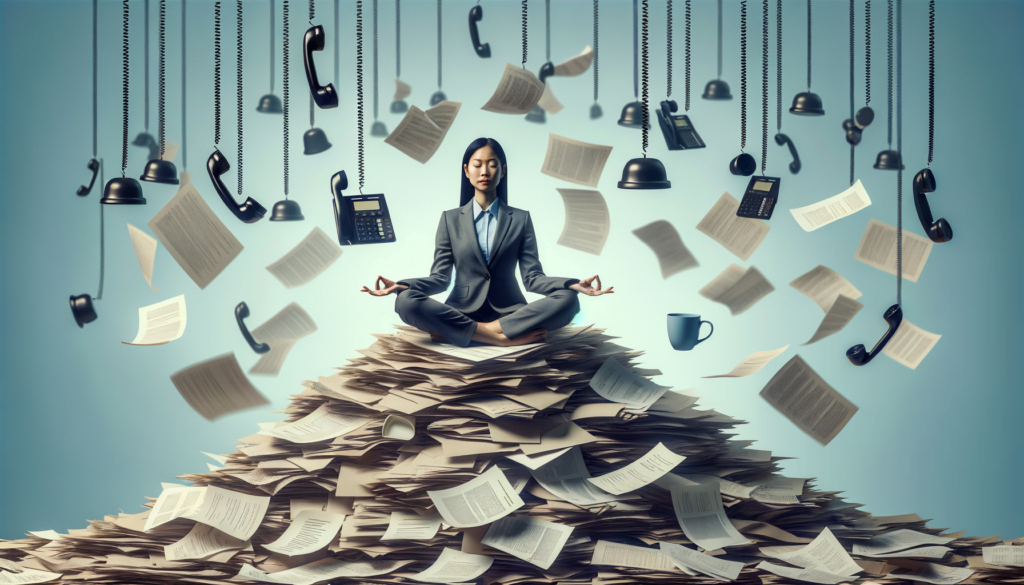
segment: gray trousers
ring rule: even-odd
[[[499,314],[488,305],[472,314],[465,314],[418,291],[405,290],[398,294],[394,310],[405,323],[426,332],[439,334],[455,345],[462,347],[468,346],[479,322],[485,322],[498,319],[504,335],[511,339],[535,329],[555,330],[569,324],[580,308],[576,290],[563,289],[555,291],[543,298],[532,302],[511,313]]]

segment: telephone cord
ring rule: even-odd
[[[186,112],[186,42],[186,0],[182,0],[181,43],[182,51],[181,80],[181,104],[182,110],[181,119],[182,123],[181,136],[182,171],[187,170],[187,165]]]
[[[855,42],[854,38],[855,32],[855,0],[849,0],[849,99],[849,121],[854,122],[854,110],[855,104],[854,81],[855,65],[854,58]],[[855,177],[855,157],[854,146],[851,142],[850,147],[850,181],[851,187],[854,183]]]
[[[593,0],[593,86],[594,102],[598,102],[598,60],[599,54],[598,50],[599,28],[599,9],[598,4],[599,0]]]
[[[808,91],[810,91],[811,85],[812,59],[812,19],[811,0],[807,0],[807,83]]]
[[[104,222],[104,212],[106,205],[100,204],[100,211],[100,276],[98,292],[96,296],[93,300],[98,301],[102,299],[105,269],[105,240],[104,235],[105,231]],[[100,159],[100,184],[105,184],[104,168],[103,159]]]
[[[400,35],[401,25],[401,0],[396,0],[396,78],[401,78],[401,39]]]
[[[522,43],[522,65],[524,69],[527,61],[527,36],[528,32],[527,19],[528,13],[527,0],[522,0],[521,5],[521,25],[522,33],[521,31]]]
[[[929,169],[933,159],[934,143],[935,72],[935,0],[930,0],[929,5],[929,114],[928,121],[929,131],[928,164]]]
[[[550,51],[551,44],[550,29],[550,4],[551,0],[545,0],[545,20],[546,28],[545,26],[546,36],[546,62],[551,62]]]
[[[633,73],[634,99],[637,99],[639,90],[638,85],[638,4],[638,0],[633,0]]]
[[[165,106],[166,74],[166,0],[160,0],[159,9],[159,59],[158,82],[158,134],[160,159],[162,159],[165,152],[165,127],[166,123]]]
[[[214,83],[214,97],[215,101],[214,106],[214,138],[215,148],[219,147],[219,143],[221,138],[221,2],[217,1],[214,7],[214,72],[215,76]]]
[[[865,89],[866,97],[866,105],[870,106],[871,96],[871,0],[865,0],[865,73],[866,85]]]
[[[311,92],[309,98],[309,113],[310,127],[311,129],[315,127],[315,112],[314,101]],[[315,0],[309,0],[308,4],[309,8],[309,22],[312,27],[312,21],[315,17]]]
[[[378,114],[379,110],[378,105],[378,32],[377,24],[378,20],[378,0],[372,0],[373,12],[373,74],[374,80],[373,103],[374,120],[378,120]]]
[[[274,88],[274,57],[273,59],[274,51],[274,4],[275,0],[270,0],[269,4],[270,6],[270,25],[269,36],[270,74],[270,92],[272,95]]]
[[[746,63],[747,59],[746,50],[746,10],[747,0],[741,0],[740,34],[741,64],[741,122],[740,126],[741,132],[741,154],[744,150],[746,145],[746,117],[747,85],[746,81],[747,77],[747,70]]]
[[[667,97],[671,98],[672,90],[672,51],[673,25],[672,0],[667,0],[667,14],[666,18],[667,32],[667,56],[666,60],[667,70]]]
[[[357,80],[357,137],[358,141],[357,154],[359,181],[359,189],[361,195],[364,182],[364,142],[363,119],[363,74],[362,65],[363,61],[362,48],[362,0],[357,0],[356,23],[356,74]]]
[[[437,80],[438,90],[440,91],[442,84],[442,0],[437,0]]]
[[[92,54],[93,59],[92,76],[92,155],[95,159],[97,152],[97,122],[98,118],[97,103],[97,75],[98,71],[97,52],[97,24],[98,0],[92,0],[92,6],[93,26],[92,31],[93,35]]]
[[[690,93],[691,83],[690,68],[691,46],[690,42],[691,38],[691,0],[686,0],[685,25],[685,63],[684,67],[685,85],[685,102],[684,111],[688,111],[690,107]]]
[[[887,110],[888,114],[887,121],[887,139],[888,145],[891,150],[892,142],[893,108],[893,4],[893,0],[888,0],[888,14],[887,18],[888,40],[888,50],[887,54],[888,70],[888,101]]]
[[[642,146],[644,159],[646,156],[646,149],[648,145],[649,112],[648,103],[648,88],[649,84],[648,73],[648,0],[643,0],[642,39],[642,127]]]
[[[283,133],[283,176],[284,192],[286,201],[289,193],[289,45],[289,0],[283,0],[282,9],[282,44],[283,56],[282,71]]]
[[[129,5],[128,0],[122,0],[123,4],[123,27],[122,50],[123,57],[122,70],[123,75],[122,84],[122,111],[123,117],[122,140],[122,162],[121,171],[124,178],[127,165],[128,124],[129,120]]]
[[[144,129],[148,134],[149,126],[149,34],[149,0],[145,0],[144,3]]]
[[[761,175],[764,177],[767,163],[767,155],[768,149],[767,145],[769,108],[768,99],[769,73],[768,64],[769,42],[768,0],[763,0],[763,23],[762,64],[762,148]]]
[[[723,28],[723,11],[722,0],[718,0],[717,3],[717,66],[717,79],[721,79],[722,74],[723,62],[722,30]]]
[[[903,234],[902,223],[902,178],[903,174],[902,153],[902,0],[897,0],[896,47],[897,55],[896,59],[897,93],[896,99],[897,105],[897,149],[900,164],[897,174],[897,297],[897,304],[902,305],[901,299],[902,285],[902,239]]]
[[[243,15],[242,0],[236,0],[237,12],[237,47],[236,51],[237,69],[237,133],[238,137],[237,152],[237,191],[239,196],[242,196],[243,190],[243,113],[244,109],[243,104]]]
[[[782,0],[777,0],[776,8],[777,34],[776,42],[777,62],[777,89],[776,96],[777,100],[776,115],[777,125],[776,123],[777,133],[781,133],[782,113],[782,31]]]

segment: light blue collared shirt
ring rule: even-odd
[[[474,197],[473,202],[474,222],[478,240],[478,243],[486,261],[489,261],[489,256],[493,246],[499,210],[499,198],[495,198],[485,211]]]

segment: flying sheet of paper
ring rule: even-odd
[[[698,552],[688,547],[673,543],[659,542],[660,551],[670,558],[680,569],[690,568],[715,578],[730,581],[737,579],[744,565],[742,562],[729,561]]]
[[[703,376],[703,378],[738,377],[742,377],[750,375],[757,372],[773,359],[788,350],[789,344],[777,350],[756,352],[746,357],[732,370],[727,374],[708,376]]]
[[[862,293],[835,271],[819,264],[813,269],[802,275],[791,282],[790,286],[794,288],[818,304],[824,312],[828,312],[838,297],[842,295],[851,300],[855,300],[861,297]]]
[[[562,110],[564,107],[554,95],[550,84],[545,83],[544,90],[537,105],[547,113],[551,114],[555,114]]]
[[[922,562],[918,567],[907,569],[900,569],[888,574],[892,577],[929,583],[936,585],[954,585],[970,577],[975,572],[967,568],[950,567],[933,563]]]
[[[402,120],[392,133],[384,141],[409,157],[424,164],[431,158],[440,146],[453,123],[462,105],[460,102],[442,101],[426,111],[422,110],[414,105],[409,108]]]
[[[573,527],[541,520],[532,519],[528,516],[510,516],[502,519],[492,524],[482,540],[483,544],[502,551],[539,567],[544,570],[549,569],[563,548],[572,532]]]
[[[922,545],[944,545],[955,540],[954,538],[931,535],[908,529],[900,529],[895,531],[875,536],[865,541],[858,541],[853,544],[853,553],[856,554],[869,556],[899,551]]]
[[[317,330],[317,326],[309,315],[298,304],[293,302],[251,332],[253,337],[257,342],[269,344],[271,349],[266,353],[262,354],[259,360],[249,369],[249,374],[269,375],[276,376],[283,366],[285,360],[297,341],[302,338]]]
[[[921,329],[904,318],[882,353],[893,359],[899,363],[914,370],[928,354],[942,336]]]
[[[850,299],[843,295],[839,295],[828,311],[817,329],[810,340],[802,345],[807,345],[818,341],[842,330],[863,307],[860,302]]]
[[[553,75],[566,77],[580,75],[589,69],[594,57],[593,49],[588,44],[580,54],[555,66]]]
[[[328,404],[324,403],[313,412],[298,420],[278,426],[261,430],[258,434],[271,436],[301,444],[310,443],[332,439],[358,429],[371,420],[367,418],[332,413],[328,408]]]
[[[160,158],[161,160],[173,162],[176,157],[176,155],[180,148],[180,144],[171,142],[166,140],[164,142],[164,151]]]
[[[171,375],[171,382],[190,406],[198,413],[208,420],[212,421],[226,414],[269,403],[267,399],[252,385],[241,370],[233,353],[222,355],[190,366]]]
[[[632,232],[656,254],[663,280],[677,273],[700,266],[698,262],[682,241],[678,231],[667,220],[658,220],[636,229]]]
[[[790,579],[826,585],[835,585],[853,580],[850,576],[836,575],[827,572],[814,569],[802,569],[777,565],[762,561],[755,568],[766,571],[785,578]]]
[[[541,486],[552,494],[574,504],[585,506],[617,500],[616,496],[605,491],[588,481],[590,475],[583,459],[581,450],[577,445],[541,467],[531,470],[531,474]]]
[[[446,523],[458,528],[474,527],[493,522],[505,516],[524,505],[523,501],[509,483],[500,468],[493,466],[481,475],[459,486],[445,490],[429,491],[427,493]]]
[[[757,303],[760,299],[775,290],[759,270],[752,266],[746,269],[736,264],[732,264],[699,291],[701,295],[710,300],[726,305],[733,316],[741,314]]]
[[[742,536],[730,522],[725,512],[718,483],[710,481],[708,484],[687,486],[675,484],[671,488],[671,497],[677,520],[687,538],[695,544],[707,550],[713,550],[748,543],[748,539]]]
[[[893,226],[871,218],[854,255],[854,259],[893,275],[897,274],[897,229]],[[904,229],[902,244],[902,277],[916,283],[932,250],[933,241]]]
[[[519,65],[507,63],[497,87],[493,95],[481,109],[485,111],[508,114],[525,114],[532,110],[540,99],[544,89],[544,84],[533,73]]]
[[[206,491],[204,487],[170,486],[163,490],[155,503],[143,529],[144,532],[168,522],[179,517],[183,517],[196,511],[202,503],[202,499]]]
[[[189,559],[202,559],[223,551],[235,549],[244,549],[250,544],[243,540],[235,538],[211,526],[197,522],[187,535],[178,541],[164,547],[164,555],[167,561],[175,561]]]
[[[204,289],[241,253],[243,246],[220,220],[191,183],[180,185],[178,193],[146,224],[179,265],[200,289]]]
[[[144,278],[151,289],[155,292],[161,292],[157,288],[153,286],[152,281],[155,259],[155,255],[158,244],[156,239],[130,224],[127,225],[131,241],[139,263]]]
[[[265,268],[287,288],[294,288],[310,282],[334,263],[342,254],[341,248],[318,227],[314,227],[312,231],[298,244],[283,256]]]
[[[528,455],[520,453],[504,455],[505,457],[526,467],[531,470],[537,470],[566,453],[569,452],[570,448],[566,448],[561,450],[543,453],[535,455]]]
[[[565,219],[562,232],[556,244],[599,256],[610,232],[610,214],[604,198],[599,191],[575,189],[567,189],[557,188],[558,192],[562,198],[565,210]]]
[[[422,516],[416,513],[397,511],[393,511],[386,531],[380,540],[421,540],[426,541],[432,539],[440,528],[442,517],[436,512],[427,516]]]
[[[803,568],[818,570],[834,575],[853,575],[863,570],[850,556],[832,533],[826,526],[819,535],[810,543],[801,547],[782,546],[766,547],[759,549],[763,554]]]
[[[764,239],[772,227],[761,219],[736,217],[740,202],[726,191],[719,199],[711,209],[697,225],[698,230],[707,235],[744,261],[748,260]]]
[[[183,517],[195,520],[218,529],[237,539],[249,540],[258,528],[265,515],[270,502],[270,497],[249,495],[212,486],[201,488],[205,490],[198,507],[189,510]]]
[[[147,346],[166,344],[181,337],[185,330],[187,318],[184,294],[170,299],[138,309],[139,313],[139,323],[137,335],[132,342],[121,342],[128,345]]]
[[[658,549],[648,548],[599,540],[595,546],[591,561],[591,565],[610,565],[620,567],[628,567],[673,572],[678,570],[668,555],[664,554]]]
[[[350,562],[337,560],[333,558],[324,558],[305,565],[273,573],[266,573],[255,568],[250,565],[244,565],[237,576],[244,579],[288,585],[308,585],[345,577],[355,578],[375,576],[390,573],[414,561],[380,560]]]
[[[407,84],[399,79],[395,79],[396,87],[396,91],[393,98],[393,101],[400,101],[411,94],[411,87]]]
[[[63,576],[63,574],[27,568],[23,568],[17,573],[0,571],[0,584],[28,584],[43,583],[55,580]]]
[[[802,430],[823,445],[827,445],[845,426],[859,409],[829,385],[796,354],[776,373],[759,394],[767,402]]]
[[[44,531],[29,531],[29,534],[45,539],[53,541],[54,540],[61,540],[64,536],[53,530],[46,530]]]
[[[327,547],[341,529],[345,516],[340,514],[310,510],[303,510],[293,519],[285,531],[276,541],[261,545],[268,550],[288,556],[309,554]]]
[[[609,357],[604,362],[589,383],[590,387],[601,396],[610,402],[626,404],[629,409],[645,409],[659,399],[671,387],[661,386],[637,374],[630,372],[613,357]]]
[[[1004,545],[998,546],[981,547],[984,562],[997,565],[1020,566],[1024,566],[1024,546],[1012,546]]]
[[[184,185],[190,183],[191,177],[191,173],[186,172],[182,171],[179,175],[179,190],[181,185]]]
[[[595,478],[588,478],[588,481],[605,491],[613,494],[619,495],[635,491],[653,482],[672,470],[683,461],[686,457],[675,453],[659,442],[656,446],[639,459],[622,468]]]
[[[382,427],[382,437],[404,440],[410,440],[415,436],[416,430],[416,420],[414,416],[410,415],[402,415],[392,414],[387,416]]]
[[[854,185],[837,195],[807,206],[789,210],[797,222],[804,231],[810,232],[855,213],[871,205],[871,200],[859,179]]]
[[[549,132],[546,155],[541,169],[541,173],[563,180],[591,187],[597,187],[605,165],[613,147],[583,142],[555,134]]]
[[[278,375],[289,353],[296,343],[296,340],[277,340],[271,347],[270,351],[260,355],[259,360],[247,371],[251,375],[259,375],[274,376]]]
[[[472,581],[488,570],[494,561],[493,557],[463,552],[448,548],[444,548],[437,560],[427,569],[410,577],[415,580],[432,583],[458,583]]]

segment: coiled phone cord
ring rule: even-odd
[[[144,98],[144,129],[148,134],[149,126],[149,34],[149,0],[145,0],[144,5]]]
[[[217,1],[214,7],[214,84],[214,135],[215,149],[219,150],[219,144],[221,136],[221,15],[220,11],[221,3]]]
[[[933,159],[934,143],[934,123],[935,89],[934,85],[935,81],[935,4],[934,0],[930,0],[929,5],[929,115],[928,122],[929,132],[928,165],[929,169]]]
[[[186,114],[186,45],[186,0],[182,0],[181,41],[182,50],[181,81],[182,88],[181,101],[182,112],[181,117],[182,124],[181,135],[182,171],[187,170],[187,165]]]
[[[522,65],[524,69],[527,61],[527,34],[528,30],[527,21],[527,0],[522,0],[521,5],[522,52]]]
[[[769,112],[768,95],[769,76],[768,69],[768,34],[769,30],[768,13],[768,0],[763,0],[763,39],[762,62],[762,146],[761,175],[765,175],[767,160],[768,110]]]
[[[811,65],[812,59],[812,19],[811,0],[807,0],[807,38],[808,36],[807,45],[807,83],[808,91],[810,91],[811,85],[811,75],[812,69]]]
[[[97,51],[97,24],[98,0],[92,0],[92,7],[93,23],[92,31],[93,35],[92,54],[93,59],[92,78],[92,157],[95,158],[97,153],[97,122],[98,118],[97,105],[97,76],[98,72]]]
[[[362,188],[364,184],[364,144],[363,121],[363,86],[362,63],[363,59],[362,52],[362,0],[357,0],[356,37],[357,58],[356,62],[357,92],[357,137],[358,143],[357,150],[357,154],[360,194],[362,194]]]
[[[270,93],[273,93],[274,87],[274,64],[273,60],[274,50],[274,4],[275,0],[270,0],[270,37],[269,41],[270,57]]]
[[[671,98],[672,88],[672,41],[673,35],[672,0],[667,0],[667,14],[666,19],[667,31],[667,55],[666,59],[667,71],[667,97]]]
[[[598,51],[599,27],[599,9],[598,4],[599,0],[593,0],[593,86],[594,102],[598,102],[598,59],[599,55]]]
[[[158,99],[158,134],[160,159],[163,158],[165,151],[165,125],[166,121],[165,110],[166,70],[166,0],[160,0],[159,9],[159,46]]]
[[[888,52],[887,56],[888,66],[888,104],[887,109],[888,113],[887,126],[887,139],[888,145],[891,150],[892,140],[893,108],[893,53],[894,49],[893,44],[893,0],[888,0],[888,15],[887,19],[888,39]]]
[[[897,218],[897,304],[902,305],[901,297],[902,287],[902,180],[903,173],[902,154],[902,0],[897,0],[897,22],[896,26],[897,44],[897,94],[896,98],[897,106],[897,151],[900,163],[897,174],[897,199],[898,203]]]
[[[777,125],[776,123],[777,133],[781,133],[782,113],[782,58],[783,54],[782,49],[782,0],[777,0],[776,8],[777,34],[776,42],[777,62],[777,90],[776,94],[777,100],[776,115]]]
[[[746,10],[747,0],[741,0],[740,37],[741,59],[740,63],[741,71],[741,122],[740,126],[741,132],[741,154],[744,150],[746,145],[746,118],[747,110],[746,106],[747,98],[747,70],[746,63],[747,59],[746,48]]]
[[[633,73],[634,99],[638,98],[638,44],[638,0],[633,0]]]
[[[442,84],[442,0],[437,0],[437,80],[438,90],[440,91]]]
[[[865,89],[866,97],[866,106],[870,106],[871,96],[871,0],[865,0],[865,73],[866,85]]]
[[[849,119],[852,123],[854,119],[855,96],[854,98],[854,71],[855,65],[854,60],[855,10],[854,0],[849,0],[849,98]],[[850,147],[850,184],[853,185],[855,180],[855,151],[854,146],[851,142]]]
[[[333,14],[334,20],[334,33],[335,37],[334,44],[334,78],[336,84],[340,78],[340,36],[339,7],[339,0],[334,0],[334,10]]]
[[[372,0],[373,12],[373,72],[374,80],[373,103],[374,120],[378,120],[378,31],[377,27],[378,15],[378,0]]]
[[[244,109],[243,104],[243,15],[242,0],[236,0],[237,10],[237,47],[236,51],[237,67],[237,133],[238,137],[237,152],[237,191],[239,196],[242,196],[243,190],[243,113]]]
[[[691,47],[690,43],[691,35],[691,0],[686,0],[685,27],[685,63],[684,67],[685,77],[685,102],[684,111],[688,111],[690,107],[690,89],[691,85],[690,78],[690,65]]]
[[[289,77],[289,0],[283,0],[282,11],[282,36],[283,58],[282,71],[283,133],[283,176],[284,192],[286,201],[289,193]]]
[[[649,83],[648,74],[648,0],[643,0],[642,41],[642,101],[643,105],[642,112],[642,146],[644,159],[646,156],[646,149],[648,145],[649,112],[648,103],[648,87]]]
[[[122,140],[122,162],[121,171],[124,178],[127,165],[127,156],[129,109],[129,7],[128,0],[123,0],[123,27],[122,50],[123,57],[122,70],[123,77],[122,84],[122,111],[123,117]]]

